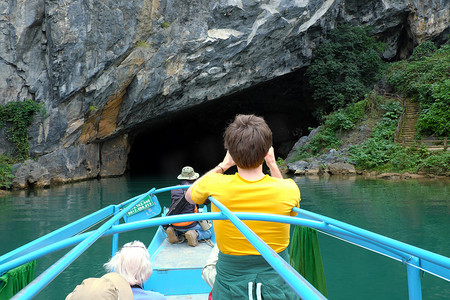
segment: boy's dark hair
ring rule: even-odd
[[[272,132],[262,117],[260,117],[253,115],[237,115],[234,120],[226,129],[224,135],[224,145],[230,154],[237,166],[244,169],[248,169],[255,168],[262,164],[266,155],[272,144]]]

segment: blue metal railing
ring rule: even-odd
[[[150,194],[154,195],[181,187],[174,186],[156,190],[152,189],[148,192],[128,200],[116,206],[111,206],[103,209],[0,257],[0,274],[40,257],[65,248],[77,245],[57,262],[45,271],[13,298],[31,298],[36,295],[99,238],[124,232],[162,225],[188,221],[211,220],[230,220],[268,262],[295,291],[302,299],[325,299],[321,294],[244,224],[241,220],[249,220],[278,222],[310,227],[402,262],[407,265],[408,289],[410,300],[421,299],[420,269],[450,282],[450,258],[421,249],[327,217],[301,209],[293,208],[300,216],[294,217],[268,214],[252,213],[232,213],[218,201],[211,197],[211,201],[222,211],[218,213],[189,214],[154,218],[147,220],[130,223],[118,224],[119,219],[144,198]],[[105,217],[106,214],[113,216],[96,230],[74,235],[84,230]],[[117,239],[113,239],[112,251],[117,250]]]
[[[322,222],[324,226],[324,231],[329,232],[333,232],[336,236],[341,237],[347,236],[346,240],[352,241],[352,237],[358,238],[360,246],[367,247],[371,250],[382,254],[410,265],[434,275],[450,281],[450,258],[404,243],[345,223],[340,221],[311,212],[302,209],[294,208],[294,212],[298,213],[309,218]],[[420,263],[415,263],[413,260],[414,256],[420,259]],[[369,246],[374,246],[373,248]]]
[[[126,207],[117,213],[109,220],[102,225],[96,230],[90,234],[81,242],[54,264],[46,270],[18,293],[13,298],[18,298],[22,297],[27,299],[31,298],[41,291],[46,286],[86,250],[110,228],[114,224],[118,221],[131,209],[149,194],[156,189],[153,189],[134,200],[128,207]]]
[[[320,292],[305,279],[287,262],[283,259],[269,246],[235,215],[220,202],[212,197],[210,197],[213,204],[217,206],[223,215],[225,215],[255,248],[264,258],[280,275],[302,299],[326,299]]]

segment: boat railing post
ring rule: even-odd
[[[112,258],[115,255],[118,250],[119,235],[118,233],[114,233],[112,237]],[[114,214],[118,211],[120,211],[120,209],[116,206],[114,209]],[[115,225],[119,225],[119,220],[117,220],[117,222],[113,224]]]
[[[420,262],[419,263],[419,258],[414,256],[411,256],[409,260],[413,263],[411,264],[407,263],[406,261],[407,269],[408,290],[409,298],[411,300],[422,300],[421,286],[420,269],[414,266],[418,266]]]

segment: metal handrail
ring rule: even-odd
[[[416,256],[426,260],[439,266],[448,269],[448,273],[441,277],[449,281],[450,281],[450,258],[425,250],[399,241],[392,239],[346,223],[302,209],[294,208],[293,211],[313,219],[322,221],[328,226],[334,226],[342,229],[377,243],[383,244],[392,249],[407,253],[411,256]]]
[[[233,213],[220,202],[216,199],[212,197],[209,197],[212,203],[218,207],[222,214],[226,216],[233,224],[255,248],[261,255],[290,286],[302,299],[326,299],[320,292],[296,271],[289,263],[284,260],[269,246]]]
[[[227,219],[222,213],[205,213],[203,214],[189,214],[159,218],[155,218],[149,220],[112,226],[111,228],[104,233],[104,236],[135,230],[177,222],[192,221],[197,221],[205,219],[216,220],[223,220]],[[234,213],[240,220],[253,220],[279,222],[289,223],[295,225],[311,227],[323,231],[328,231],[328,233],[333,233],[331,226],[319,221],[307,219],[303,219],[298,217],[289,217],[277,215],[250,213]],[[76,236],[57,243],[53,247],[49,246],[43,249],[41,254],[50,253],[72,245],[78,242],[91,233],[85,233],[81,236]],[[22,261],[18,262],[18,265],[39,257],[36,257],[29,255],[29,257],[24,257]],[[445,263],[449,263],[450,259],[442,256],[440,256]],[[446,280],[450,280],[450,276],[442,277]],[[431,253],[434,257],[436,254],[423,250],[426,253]]]
[[[37,294],[44,288],[66,268],[85,251],[110,228],[126,214],[130,210],[144,198],[155,190],[154,187],[153,189],[139,197],[127,207],[126,207],[114,215],[111,219],[106,222],[91,234],[89,235],[81,242],[54,264],[42,273],[23,289],[15,295],[12,299],[23,297],[28,299],[33,297]]]

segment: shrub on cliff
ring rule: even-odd
[[[401,105],[396,101],[390,101],[380,106],[381,109],[385,111],[384,115],[375,127],[370,137],[361,144],[350,147],[350,157],[355,162],[358,169],[364,169],[385,168],[385,165],[389,163],[393,157],[393,155],[403,148],[399,145],[394,143],[394,135],[402,109]]]
[[[12,179],[15,177],[12,174],[12,169],[11,164],[13,163],[12,159],[4,155],[0,155],[0,189],[5,189],[10,187],[12,183]]]
[[[367,108],[371,105],[371,101],[367,97],[365,100],[350,104],[345,108],[340,109],[326,116],[324,122],[314,137],[304,146],[297,149],[297,155],[291,161],[299,160],[306,157],[318,155],[323,153],[331,149],[336,149],[342,144],[342,140],[340,138],[344,133],[354,128],[366,113]]]
[[[26,160],[29,156],[28,129],[32,122],[35,113],[44,111],[43,106],[31,100],[26,100],[22,102],[10,102],[3,106],[0,106],[0,128],[6,126],[7,138],[14,143],[15,147],[13,155],[17,160]]]
[[[431,155],[427,157],[421,161],[418,167],[418,170],[421,171],[429,173],[444,175],[449,175],[450,171],[450,152],[448,151],[443,151],[433,155]]]
[[[352,27],[344,25],[330,32],[328,36],[313,55],[315,56],[306,72],[312,92],[312,97],[317,103],[319,113],[328,112],[332,109],[344,108],[348,103],[356,102],[360,100],[372,90],[373,86],[382,74],[383,62],[379,54],[383,48],[384,44],[376,42],[375,38],[369,35],[369,28],[357,27]]]
[[[32,123],[34,115],[38,112],[45,116],[45,110],[42,105],[30,100],[26,100],[22,102],[10,102],[3,106],[0,104],[0,128],[6,127],[7,138],[14,143],[14,152],[8,155],[0,155],[0,188],[9,188],[11,185],[11,179],[13,178],[11,164],[26,160],[29,156],[28,128]]]
[[[361,128],[366,127],[370,124],[377,123],[362,143],[351,143],[348,152],[348,158],[355,163],[355,168],[359,170],[390,172],[407,172],[416,173],[421,171],[433,174],[448,174],[450,170],[450,151],[431,152],[423,146],[407,147],[394,143],[394,137],[400,115],[403,109],[398,100],[386,98],[373,92],[363,100],[349,105],[346,109],[341,109],[328,115],[315,136],[305,145],[297,149],[297,155],[288,161],[291,162],[296,161],[328,152],[331,148],[338,149],[342,144],[347,145],[356,139],[351,135],[359,135]]]
[[[379,171],[409,172],[414,173],[421,171],[433,174],[447,174],[450,170],[450,154],[446,151],[434,153],[430,152],[425,146],[404,147],[399,144],[394,143],[394,136],[398,121],[402,108],[398,102],[391,102],[381,107],[386,111],[383,117],[374,129],[370,137],[366,141],[359,145],[352,146],[350,149],[350,157],[356,164],[357,169],[370,171],[374,170]]]

